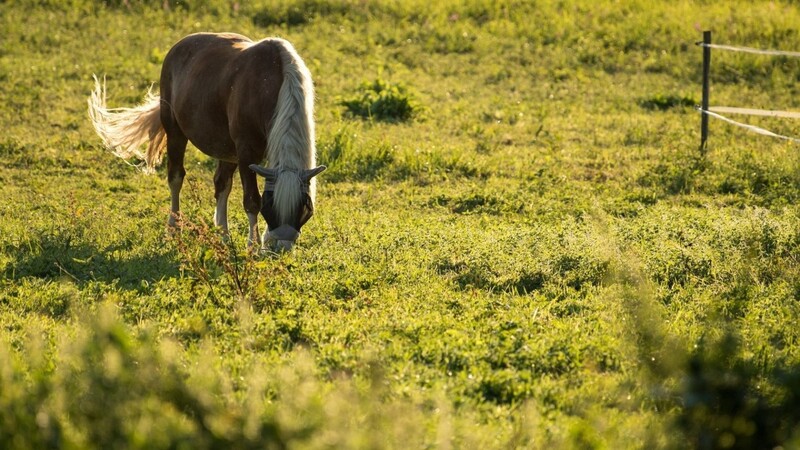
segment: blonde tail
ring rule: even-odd
[[[106,105],[106,96],[105,79],[102,85],[95,75],[95,87],[88,101],[88,113],[94,127],[106,147],[119,157],[126,160],[135,157],[145,162],[139,166],[145,173],[153,173],[156,166],[160,164],[166,148],[166,134],[160,119],[160,97],[148,91],[143,103],[133,108],[116,108],[108,109]],[[147,150],[143,152],[140,147],[149,140]]]

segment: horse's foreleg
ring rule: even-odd
[[[261,244],[261,239],[259,235],[258,218],[258,213],[253,213],[247,212],[247,215],[249,223],[248,248],[253,249],[258,248]]]
[[[260,244],[260,238],[258,230],[258,216],[261,206],[261,196],[258,190],[256,175],[249,167],[249,162],[239,164],[239,171],[243,189],[243,205],[247,215],[249,223],[248,247],[252,249]]]
[[[173,229],[176,225],[177,218],[180,212],[180,193],[185,175],[184,160],[185,149],[187,144],[187,139],[181,135],[172,134],[168,134],[167,150],[168,164],[167,177],[171,195],[171,209],[170,216],[168,220],[168,226]]]
[[[237,168],[237,164],[221,161],[219,161],[214,178],[215,193],[216,205],[214,217],[214,224],[222,229],[225,234],[228,234],[227,206],[229,195],[231,191],[233,174]]]

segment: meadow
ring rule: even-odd
[[[694,45],[708,29],[718,43],[784,50],[800,50],[800,8],[792,1],[439,0],[285,0],[275,1],[185,0],[4,0],[0,2],[0,419],[0,448],[372,448],[794,448],[800,446],[800,154],[797,144],[760,136],[712,119],[709,146],[699,150],[701,49]],[[165,168],[149,176],[102,148],[85,112],[94,74],[107,77],[109,106],[133,106],[158,85],[161,61],[174,42],[197,31],[233,31],[255,38],[279,36],[293,42],[315,80],[318,160],[329,167],[318,179],[317,209],[291,254],[248,253],[238,177],[229,204],[232,238],[226,242],[212,225],[214,161],[189,148],[181,231],[166,233],[169,199]],[[713,52],[711,104],[791,110],[800,91],[800,59]],[[748,122],[798,137],[796,122],[747,117]]]

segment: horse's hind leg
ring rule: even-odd
[[[216,206],[214,217],[215,226],[221,227],[225,234],[228,234],[227,206],[229,194],[231,193],[233,175],[238,166],[234,163],[219,161],[214,178]]]
[[[167,131],[167,162],[168,160],[167,177],[171,195],[171,210],[167,225],[171,228],[175,228],[177,218],[180,212],[180,193],[185,175],[184,160],[185,151],[188,140],[179,130],[173,130],[173,132]]]
[[[167,139],[167,179],[171,195],[171,211],[168,220],[168,228],[175,228],[180,211],[180,193],[185,175],[184,158],[186,148],[188,140],[176,121],[172,107],[170,102],[163,99],[170,98],[170,94],[169,90],[170,82],[162,76],[162,96],[160,113],[162,125],[166,133]]]

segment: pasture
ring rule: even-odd
[[[0,273],[0,448],[750,448],[800,445],[800,146],[746,132],[712,119],[708,150],[698,152],[701,50],[694,45],[704,29],[713,30],[715,42],[787,50],[800,50],[800,9],[791,1],[669,2],[594,0],[335,1],[129,0],[6,0],[0,3]],[[134,106],[157,81],[165,54],[179,38],[197,31],[232,31],[257,39],[277,35],[292,42],[315,78],[318,161],[329,169],[318,177],[317,209],[290,254],[256,256],[246,251],[247,224],[237,175],[229,203],[230,242],[212,227],[214,161],[189,146],[181,231],[166,233],[170,197],[164,165],[148,176],[103,149],[86,115],[93,75],[106,76],[109,106]],[[713,53],[711,104],[792,110],[800,93],[800,59]],[[796,122],[754,117],[747,121],[796,137]]]

